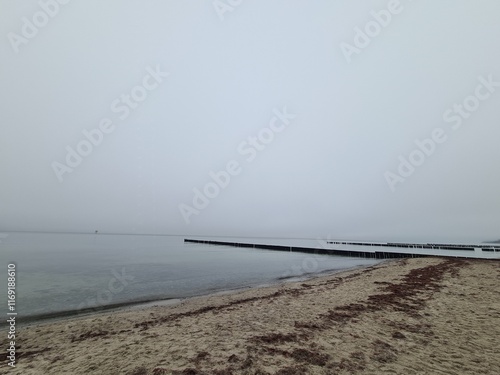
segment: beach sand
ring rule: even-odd
[[[500,374],[500,261],[431,258],[416,258],[385,262],[371,267],[344,272],[305,281],[247,290],[237,293],[188,299],[175,306],[154,307],[136,311],[109,313],[19,329],[17,340],[18,360],[16,369],[7,367],[4,353],[0,373],[17,374],[136,374],[281,374]]]

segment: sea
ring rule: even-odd
[[[93,314],[108,310],[177,302],[185,298],[305,279],[311,277],[378,263],[381,260],[280,251],[191,243],[184,243],[184,236],[59,233],[0,233],[0,310],[6,319],[0,319],[2,327],[10,313],[16,312],[16,321],[30,323],[76,315]],[[313,239],[304,239],[203,237],[203,239],[307,247],[318,247],[318,242]],[[15,270],[15,284],[8,284],[8,270]],[[15,299],[9,298],[8,285],[15,291]]]

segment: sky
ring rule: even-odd
[[[49,0],[16,2],[0,0],[0,231],[51,231],[310,238],[361,240],[471,242],[500,239],[500,178],[496,169],[500,162],[500,25],[498,0],[385,1],[315,0],[223,0],[217,1],[151,0],[145,1]]]

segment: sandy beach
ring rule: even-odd
[[[500,374],[500,261],[430,258],[416,258],[390,261],[369,267],[316,278],[302,282],[288,283],[229,294],[188,299],[175,306],[162,306],[133,311],[109,313],[29,327],[20,327],[16,335],[17,357],[16,368],[8,368],[4,349],[0,374],[126,374],[130,375],[165,374],[280,374]]]

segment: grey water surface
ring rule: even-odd
[[[305,277],[326,272],[376,264],[378,260],[301,253],[184,243],[184,237],[174,236],[86,234],[23,233],[9,233],[3,235],[0,245],[0,284],[5,286],[0,291],[0,301],[4,301],[1,311],[7,312],[7,268],[10,263],[16,264],[16,309],[19,319],[40,317],[65,312],[78,312],[159,300],[183,298],[221,291],[269,284],[292,278]],[[294,240],[282,239],[282,243],[293,244]],[[295,240],[299,247],[304,245],[304,241]],[[280,239],[273,239],[272,243],[280,243]],[[266,239],[261,239],[259,243],[265,243]]]

